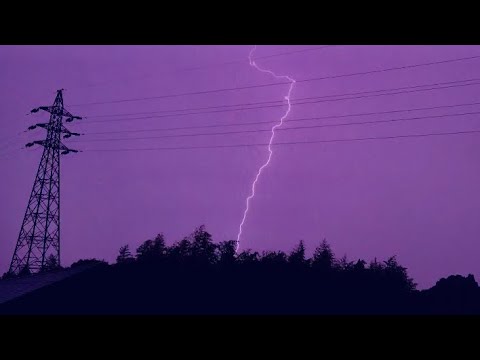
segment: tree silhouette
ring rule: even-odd
[[[378,262],[376,258],[373,258],[375,259],[371,261],[369,265],[369,270],[370,270],[374,273],[379,273],[383,271],[384,269],[384,267],[382,263]]]
[[[204,225],[203,225],[195,229],[194,233],[190,235],[189,240],[191,244],[190,250],[195,262],[199,262],[207,264],[213,264],[216,260],[216,247],[212,240],[211,234],[206,231]]]
[[[117,255],[116,262],[119,264],[124,264],[133,262],[134,259],[129,249],[129,245],[127,243],[127,245],[120,247],[118,257]]]
[[[408,276],[406,268],[399,265],[396,259],[396,256],[391,256],[385,263],[385,268],[384,268],[387,279],[391,285],[395,285],[398,289],[410,291],[415,290],[416,286],[413,280]]]
[[[58,263],[57,259],[53,254],[49,254],[51,255],[47,257],[45,264],[42,270],[45,271],[50,271],[59,269],[60,267]]]
[[[8,271],[4,273],[1,278],[3,280],[14,278],[17,276],[15,273]]]
[[[80,266],[87,265],[108,265],[108,263],[106,261],[93,258],[89,259],[81,259],[73,263],[72,263],[70,267],[73,268]]]
[[[359,272],[364,272],[366,268],[366,262],[363,260],[358,260],[353,266],[353,270],[356,272],[361,273]]]
[[[261,255],[256,251],[249,249],[236,253],[236,241],[231,240],[215,243],[203,225],[179,241],[168,247],[161,232],[155,238],[144,241],[136,250],[136,258],[131,255],[128,245],[121,246],[117,258],[117,264],[131,263],[129,266],[110,266],[102,260],[85,259],[75,262],[71,267],[90,264],[104,264],[104,266],[86,267],[85,271],[52,288],[54,293],[45,290],[46,295],[40,295],[29,303],[31,307],[48,305],[53,312],[67,308],[67,313],[86,312],[85,306],[90,306],[98,313],[120,312],[135,313],[205,313],[324,314],[355,313],[367,314],[446,313],[480,313],[480,288],[473,277],[452,276],[441,280],[433,288],[423,291],[416,290],[416,285],[408,275],[407,269],[399,264],[395,255],[382,262],[375,259],[368,264],[364,260],[350,261],[345,255],[337,261],[330,245],[324,239],[316,248],[312,257],[307,257],[304,242],[300,241],[288,255],[282,251],[264,251]],[[57,264],[48,258],[46,268],[53,269]],[[14,301],[7,306],[16,306]],[[4,307],[0,303],[0,314]]]
[[[336,265],[338,269],[344,271],[348,271],[352,270],[354,266],[353,262],[348,261],[346,253],[337,263]]]
[[[166,254],[167,248],[165,241],[165,239],[163,233],[160,233],[154,238],[153,243],[153,253],[158,257],[162,257]]]
[[[154,261],[162,258],[166,255],[167,249],[164,237],[162,233],[160,233],[152,240],[147,240],[138,247],[136,251],[137,256],[137,260],[144,261]]]
[[[191,256],[191,244],[189,238],[185,238],[175,243],[174,243],[172,247],[168,248],[167,253],[170,258],[174,261],[179,262],[184,262],[190,258]]]
[[[19,276],[23,276],[21,277],[31,275],[31,272],[28,265],[25,265],[21,270],[18,275]]]
[[[231,265],[235,263],[236,259],[236,243],[238,243],[234,240],[229,241],[220,242],[216,247],[217,251],[217,255],[218,261],[221,264],[227,265]]]
[[[250,249],[249,249],[242,251],[237,257],[237,261],[241,264],[249,265],[258,263],[260,259],[260,254],[257,252]]]
[[[315,250],[313,257],[312,263],[313,267],[321,271],[325,272],[329,272],[334,268],[335,262],[335,257],[333,252],[330,246],[325,238],[321,243]]]
[[[276,266],[283,265],[287,263],[287,255],[282,251],[265,251],[262,253],[261,262],[262,264],[272,266]]]
[[[296,266],[302,266],[307,264],[306,255],[305,253],[306,251],[303,240],[300,240],[299,244],[292,250],[288,257],[288,262]]]

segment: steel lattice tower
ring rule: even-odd
[[[50,267],[60,265],[60,155],[78,151],[67,148],[61,141],[61,135],[64,134],[63,138],[81,135],[70,131],[63,126],[62,119],[66,117],[66,123],[82,117],[74,116],[64,109],[62,90],[58,90],[53,106],[44,106],[33,109],[30,113],[35,113],[41,110],[51,113],[49,123],[38,123],[29,127],[28,131],[39,127],[47,129],[47,139],[28,143],[25,147],[30,147],[36,144],[44,147],[42,155],[26,210],[9,270],[10,274],[18,274],[42,271]]]

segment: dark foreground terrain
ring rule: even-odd
[[[480,314],[480,288],[473,277],[452,276],[441,280],[431,289],[418,291],[404,268],[397,263],[394,257],[382,262],[373,261],[368,264],[361,260],[354,262],[335,258],[328,244],[324,242],[316,249],[312,259],[305,259],[305,250],[301,242],[289,255],[282,252],[269,252],[261,254],[245,251],[235,255],[235,242],[212,243],[210,235],[201,227],[189,237],[167,248],[161,235],[147,241],[137,249],[136,257],[131,256],[127,246],[121,249],[116,264],[111,265],[98,261],[96,265],[67,278],[4,303],[0,305],[0,314]],[[73,267],[97,262],[91,260],[77,262]]]

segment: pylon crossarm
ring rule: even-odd
[[[75,116],[68,112],[67,110],[63,109],[62,110],[62,116],[67,117],[66,122],[70,122],[74,120],[75,119],[81,120],[83,118],[79,116]]]
[[[42,107],[38,107],[31,110],[31,113],[36,113],[40,111],[38,110],[43,110],[47,112],[52,113],[52,112],[54,108],[54,106],[40,106]]]
[[[44,146],[45,144],[45,140],[36,140],[38,141],[34,141],[26,144],[25,147],[31,147],[35,145],[36,144]]]
[[[38,127],[45,128],[43,129],[48,129],[48,127],[49,123],[38,123],[34,125],[28,127],[28,130],[32,130]]]
[[[64,138],[68,138],[72,136],[80,136],[81,134],[74,132],[72,132],[66,128],[66,127],[62,125],[62,127],[61,132],[65,134],[63,137]]]
[[[57,113],[57,114],[67,118],[66,122],[70,122],[76,119],[81,121],[82,117],[73,115],[69,112],[63,108],[59,109],[58,107],[54,106],[40,106],[42,107],[38,107],[31,110],[31,113],[36,113],[40,111],[41,110],[43,110],[50,113],[50,114],[54,114]]]

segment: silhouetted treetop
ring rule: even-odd
[[[241,252],[241,253],[237,255],[237,261],[241,264],[253,264],[258,263],[260,258],[260,254],[256,251],[254,251],[250,249],[246,249]]]
[[[338,269],[344,271],[349,271],[353,269],[354,265],[354,263],[349,261],[348,260],[346,253],[341,259],[336,262],[336,264],[335,264]]]
[[[349,278],[352,283],[358,281],[369,282],[371,286],[395,289],[399,291],[413,291],[416,285],[408,275],[406,269],[398,264],[395,255],[383,262],[378,262],[375,258],[367,268],[365,260],[349,261],[345,254],[341,259],[336,259],[329,243],[324,239],[314,251],[312,258],[307,258],[305,245],[302,239],[288,255],[282,251],[264,251],[260,254],[250,249],[246,249],[236,253],[237,242],[233,240],[215,243],[204,225],[197,227],[191,234],[167,247],[163,234],[158,234],[155,238],[144,241],[137,249],[135,260],[131,255],[128,245],[122,246],[117,257],[117,264],[140,262],[154,264],[163,264],[168,267],[181,266],[187,268],[191,266],[200,267],[204,266],[215,267],[226,270],[249,268],[256,272],[274,270],[271,274],[280,272],[284,274],[289,272],[301,274],[311,270],[318,276],[323,274],[323,278],[339,281],[336,274],[342,274],[342,282]],[[301,273],[297,272],[302,269]]]
[[[203,262],[211,264],[216,262],[216,246],[213,242],[211,234],[206,231],[204,224],[196,229],[189,237],[191,255],[197,261]]]
[[[229,240],[231,241],[224,241],[219,243],[216,247],[218,261],[223,264],[231,264],[235,263],[236,259],[236,243],[238,243],[234,240]]]
[[[408,276],[406,268],[399,265],[396,259],[396,256],[392,256],[385,262],[385,266],[384,270],[387,278],[390,284],[395,284],[400,289],[409,291],[415,289],[416,285],[410,277]]]
[[[58,262],[57,257],[52,254],[51,254],[47,257],[43,271],[51,271],[60,269],[59,263]]]
[[[294,248],[289,255],[288,258],[289,263],[297,265],[304,265],[307,263],[306,256],[306,251],[303,240],[300,240],[300,242]]]
[[[74,268],[78,266],[90,264],[93,265],[108,265],[108,263],[106,261],[93,258],[89,259],[81,259],[73,263],[71,263],[73,264],[69,267]]]
[[[328,271],[334,268],[335,262],[335,257],[333,252],[330,246],[325,239],[324,239],[319,246],[315,249],[312,261],[312,264],[314,267],[324,271]]]
[[[116,259],[116,262],[120,264],[124,264],[133,262],[134,258],[131,253],[129,249],[129,245],[128,244],[124,246],[123,246],[119,249],[119,253]]]
[[[153,261],[157,259],[161,258],[165,256],[167,251],[167,246],[166,246],[164,237],[162,233],[160,233],[152,240],[147,240],[143,243],[137,248],[136,253],[137,260],[142,261]]]

